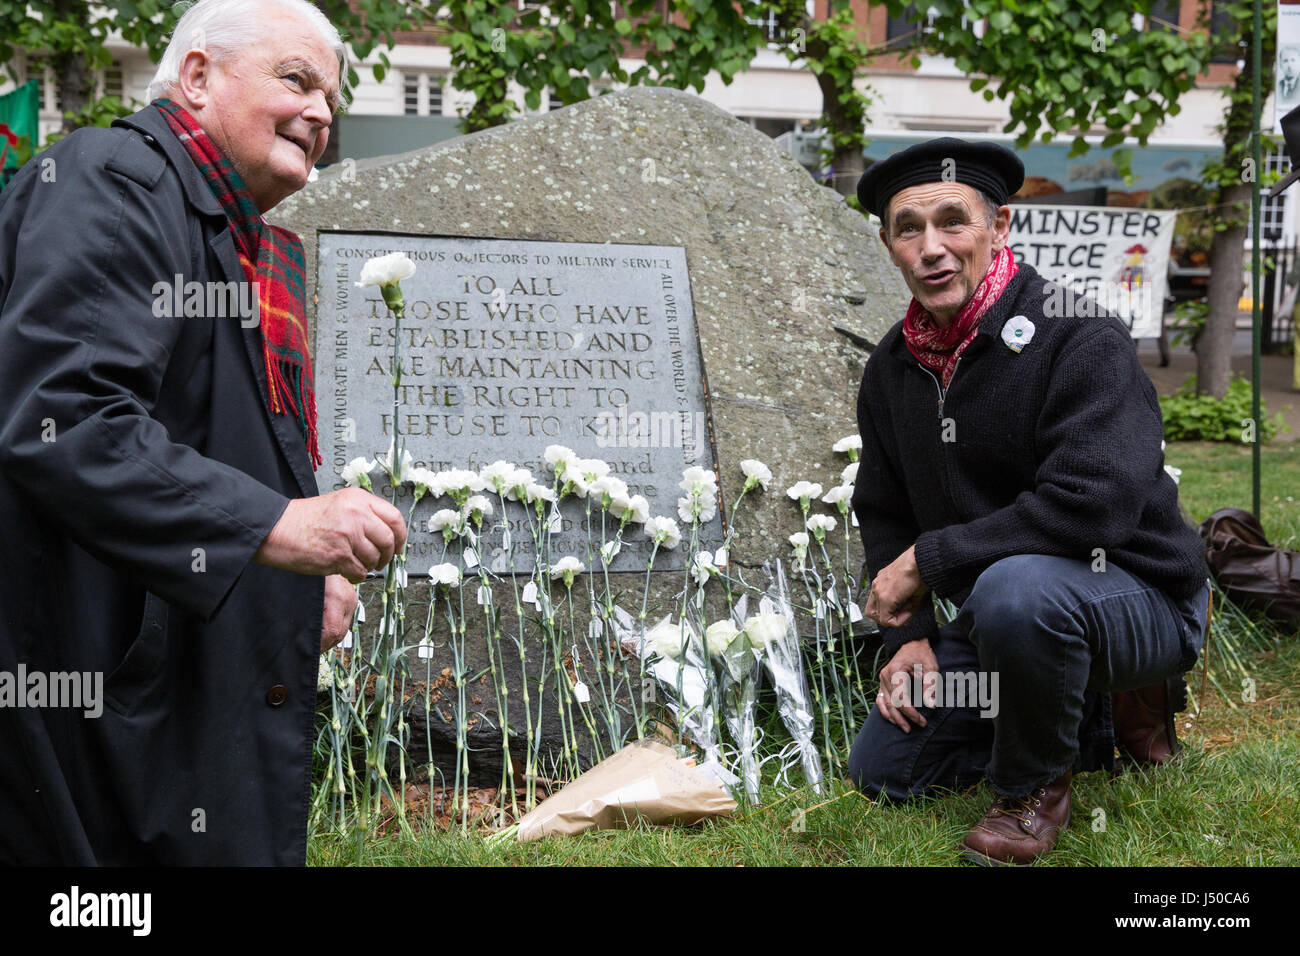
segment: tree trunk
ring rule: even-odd
[[[1243,64],[1229,93],[1230,104],[1223,128],[1224,162],[1227,170],[1235,175],[1235,182],[1220,186],[1215,214],[1228,227],[1215,235],[1210,252],[1209,311],[1205,326],[1197,341],[1197,393],[1222,398],[1231,379],[1231,353],[1246,258],[1244,246],[1250,213],[1251,183],[1242,173],[1247,167],[1242,161],[1252,157],[1251,132],[1253,126],[1252,85],[1253,46],[1251,28],[1243,30]],[[1274,84],[1276,32],[1265,29],[1261,42],[1261,88],[1265,96]],[[1256,179],[1264,172],[1255,169]]]
[[[1221,189],[1218,198],[1219,212],[1225,221],[1238,223],[1215,234],[1210,251],[1209,313],[1204,327],[1196,340],[1197,372],[1197,392],[1219,398],[1225,394],[1231,377],[1231,353],[1242,283],[1246,226],[1241,214],[1243,210],[1248,214],[1251,191],[1251,185],[1238,183]]]
[[[91,97],[93,76],[86,63],[84,56],[80,51],[57,56],[54,61],[56,80],[61,98],[61,106],[63,113],[60,133],[67,135],[73,131],[80,125],[74,118],[85,106]]]
[[[822,98],[822,119],[833,145],[831,187],[844,196],[855,195],[857,183],[865,169],[863,153],[865,134],[865,113],[861,102],[844,103],[840,98],[841,94],[834,71],[824,69],[814,72]],[[826,63],[831,52],[825,37],[814,31],[802,0],[785,0],[771,7],[784,34],[788,36],[794,29],[801,29],[806,39],[805,59],[811,63]],[[828,4],[827,17],[835,15],[836,3]]]
[[[78,50],[57,51],[51,59],[64,115],[60,130],[63,135],[71,133],[79,124],[74,120],[68,118],[67,113],[78,115],[92,97],[93,75],[82,51]],[[55,0],[55,15],[61,19],[74,21],[85,13],[81,4],[75,0]]]
[[[865,169],[862,151],[863,130],[856,116],[850,115],[842,108],[833,77],[826,71],[816,77],[823,96],[823,114],[834,142],[844,143],[847,137],[850,141],[850,145],[836,145],[832,160],[832,189],[844,196],[855,194],[857,183]]]

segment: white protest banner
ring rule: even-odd
[[[1043,305],[1046,313],[1083,318],[1096,316],[1098,309],[1116,316],[1127,325],[1134,339],[1159,337],[1176,212],[1112,207],[1012,204],[1009,242],[1018,263],[1032,265],[1040,274],[1064,287],[1060,295],[1049,296]]]

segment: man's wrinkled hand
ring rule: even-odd
[[[341,575],[354,585],[363,581],[369,571],[385,567],[406,544],[406,529],[404,517],[393,505],[378,496],[359,488],[347,488],[324,495],[292,500],[254,556],[254,562],[312,575]]]
[[[321,653],[324,653],[342,641],[349,631],[357,602],[356,587],[340,575],[329,575],[325,577],[324,602],[321,633]]]
[[[930,590],[921,578],[916,563],[913,545],[874,577],[870,585],[870,594],[863,614],[883,627],[898,627],[910,620]]]
[[[914,705],[919,702],[911,700],[911,685],[917,673],[917,664],[923,682],[925,675],[938,673],[938,663],[928,639],[918,639],[904,644],[880,672],[880,689],[876,703],[883,717],[902,729],[906,733],[910,733],[909,720],[921,727],[926,726],[926,721]],[[927,701],[920,701],[924,706]]]

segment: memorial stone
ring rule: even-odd
[[[651,513],[675,516],[681,467],[693,462],[716,468],[720,493],[713,537],[734,528],[730,557],[734,571],[756,578],[764,561],[789,559],[788,535],[802,528],[802,516],[784,490],[801,479],[836,486],[847,460],[830,449],[836,440],[856,432],[856,396],[868,351],[901,316],[909,296],[870,222],[811,176],[767,136],[691,94],[663,89],[632,89],[395,157],[337,164],[274,210],[270,218],[302,236],[313,297],[310,304],[324,464],[317,475],[322,492],[339,486],[339,461],[387,450],[392,428],[389,320],[381,314],[377,290],[351,286],[367,252],[406,251],[418,270],[404,285],[409,309],[402,324],[403,404],[396,423],[416,461],[462,468],[504,457],[550,481],[540,457],[547,444],[567,444],[583,454],[650,470],[620,475],[652,501]],[[500,779],[500,738],[482,638],[471,626],[466,647],[480,713],[469,739],[476,778],[488,784]],[[684,544],[676,554],[660,552],[650,579],[649,621],[673,611],[689,555]],[[606,410],[650,427],[651,448],[599,446],[592,422]],[[428,716],[413,712],[413,754],[431,746],[440,767],[454,750],[443,702]],[[768,490],[751,492],[734,519],[729,510],[745,480],[738,463],[750,458],[764,461],[775,475]],[[429,564],[434,536],[416,529],[410,537],[410,592],[418,603],[429,591],[415,572]],[[693,445],[653,439],[654,424],[686,409]],[[519,675],[507,673],[513,746],[522,747]],[[570,379],[563,364],[599,354],[619,376],[602,383],[595,362]],[[624,574],[615,589],[627,610],[641,599],[640,576]],[[674,368],[667,293],[671,292],[679,321],[683,368]],[[449,664],[441,646],[432,662],[410,658],[416,676]],[[512,584],[503,573],[496,605],[513,614]],[[532,334],[501,349],[492,334],[522,330]],[[408,615],[409,644],[419,640],[424,615]],[[379,606],[375,590],[362,588],[372,622]],[[611,397],[606,387],[627,391],[627,402],[603,406]],[[525,374],[542,359],[556,364],[538,378]],[[645,569],[631,548],[618,567]],[[848,563],[857,571],[862,551],[852,539]],[[496,261],[456,261],[456,255],[499,255]],[[554,750],[553,726],[545,725],[544,748]],[[523,550],[515,548],[516,571],[529,566]]]
[[[324,466],[317,475],[322,494],[345,486],[338,473],[361,449],[366,458],[387,451],[396,434],[404,439],[418,468],[478,470],[497,460],[511,461],[549,483],[543,448],[556,443],[609,463],[613,474],[646,499],[652,514],[675,515],[681,474],[689,466],[713,468],[700,359],[684,251],[676,247],[320,232],[317,253],[319,277],[331,290],[318,304],[316,330],[321,381],[329,395],[329,411],[320,413]],[[398,329],[377,288],[355,286],[365,260],[400,251],[417,264],[416,274],[404,282],[405,320]],[[561,504],[550,546],[555,554],[580,554],[589,530],[581,503],[570,497]],[[516,574],[532,570],[531,536],[525,531],[523,504],[507,503]],[[610,571],[644,571],[650,545],[635,525],[625,535]],[[408,545],[407,573],[420,574],[440,560],[441,540],[420,535]],[[499,543],[481,557],[495,573],[507,571],[506,551]],[[394,428],[393,359],[395,336],[403,366]],[[423,527],[438,504],[428,497],[414,508],[414,526]],[[655,563],[660,570],[680,569],[683,559],[678,549]],[[705,527],[709,541],[721,541],[721,521],[716,517]],[[414,490],[405,485],[396,498],[406,511]],[[374,490],[391,499],[386,480]]]

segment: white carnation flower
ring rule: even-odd
[[[626,515],[626,520],[636,523],[643,523],[649,519],[649,505],[648,500],[643,496],[638,494],[632,496],[630,500]]]
[[[678,515],[684,523],[692,523],[697,519],[702,522],[710,521],[716,513],[717,479],[716,474],[711,470],[696,466],[691,466],[684,470],[679,487],[686,492],[686,497],[678,500]]]
[[[842,484],[829,490],[821,499],[825,503],[833,505],[843,514],[848,513],[854,489],[852,484]]]
[[[853,490],[852,486],[848,484],[842,484],[832,488],[821,497],[822,501],[828,504],[837,505],[841,502],[850,500],[852,496]]]
[[[757,485],[766,490],[773,476],[770,470],[763,462],[753,459],[747,459],[740,462],[740,466],[746,477],[745,490],[749,490]]]
[[[775,613],[761,613],[750,617],[744,623],[744,630],[748,637],[750,642],[755,648],[762,649],[774,642],[782,640],[787,632],[787,620],[783,615]]]
[[[405,481],[414,485],[418,489],[422,485],[426,493],[438,498],[442,495],[442,489],[439,474],[422,467],[414,467],[407,470],[403,476]]]
[[[712,520],[717,512],[716,500],[711,496],[696,499],[678,498],[678,513],[682,523],[691,524],[698,518],[700,523],[706,523]]]
[[[529,503],[534,503],[538,501],[554,502],[556,499],[556,491],[551,487],[535,483],[529,483],[525,489],[526,496]]]
[[[609,471],[609,465],[601,459],[576,459],[568,463],[564,472],[565,488],[577,496],[584,498],[591,494],[593,486],[607,475]],[[595,497],[600,498],[600,492],[596,491]]]
[[[629,521],[636,522],[644,522],[648,516],[648,503],[644,497],[639,495],[631,496],[625,494],[611,496],[608,510],[624,524]]]
[[[700,494],[707,493],[711,494],[716,493],[717,479],[714,471],[697,466],[691,466],[684,470],[682,480],[679,484],[680,488],[689,494],[696,493]]]
[[[834,443],[833,447],[833,451],[837,453],[852,453],[860,451],[862,447],[862,441],[860,435],[855,434],[844,437]]]
[[[805,532],[797,532],[789,536],[789,541],[794,550],[796,564],[796,568],[802,571],[805,566],[808,545],[810,540],[809,535]]]
[[[554,470],[556,474],[563,477],[569,470],[569,466],[580,460],[576,453],[568,447],[556,444],[547,446],[544,452],[544,461]]]
[[[841,477],[842,484],[850,484],[854,483],[860,466],[860,462],[851,462],[842,470]]]
[[[482,517],[493,514],[493,506],[489,499],[481,495],[473,495],[467,499],[462,509],[464,515],[474,521],[476,525],[481,525]]]
[[[574,556],[565,556],[550,567],[550,575],[552,579],[562,578],[566,587],[571,587],[575,575],[585,572],[585,566]]]
[[[428,572],[431,582],[435,585],[454,586],[459,584],[461,579],[461,571],[457,565],[449,563],[442,563],[431,567]]]
[[[716,657],[722,655],[741,631],[728,619],[722,619],[708,626],[705,633],[705,643],[709,654]]]
[[[462,504],[472,494],[485,490],[486,484],[477,472],[464,469],[452,469],[439,473],[438,479],[445,494],[450,495],[458,504]]]
[[[823,489],[820,483],[804,481],[800,480],[786,490],[787,496],[796,501],[800,502],[801,506],[806,509],[808,500],[821,496]]]
[[[369,259],[364,263],[359,281],[354,284],[359,288],[371,285],[382,286],[399,282],[412,276],[416,269],[415,265],[404,253],[396,252],[386,255]]]
[[[485,466],[480,470],[479,475],[486,488],[490,488],[500,494],[509,486],[508,481],[515,469],[515,464],[502,460],[497,460]]]
[[[677,523],[670,518],[661,516],[646,519],[644,527],[647,537],[659,543],[661,547],[672,550],[681,543],[681,535]]]
[[[591,482],[588,488],[588,495],[603,502],[607,496],[611,501],[616,498],[627,498],[629,489],[626,483],[616,476],[610,475],[604,475]]]
[[[689,639],[689,634],[681,624],[673,624],[670,619],[663,622],[651,630],[646,636],[646,646],[655,654],[666,659],[679,660],[682,656]]]
[[[376,456],[376,462],[384,468],[394,486],[402,485],[404,474],[413,466],[413,457],[407,448],[403,450],[400,463],[395,463],[395,436],[386,455],[382,452]]]
[[[506,499],[519,502],[521,493],[527,498],[527,488],[533,484],[533,476],[530,470],[516,467],[505,479]]]
[[[824,541],[825,535],[828,531],[833,531],[837,526],[837,520],[827,515],[814,514],[809,516],[806,520],[806,526],[812,533],[815,539],[820,543]]]
[[[577,459],[574,463],[575,470],[586,480],[589,485],[609,474],[610,468],[609,464],[602,459]]]
[[[341,477],[348,486],[355,487],[365,487],[368,491],[371,487],[368,473],[376,466],[377,461],[367,459],[362,455],[351,460],[340,472]]]
[[[826,515],[815,514],[808,517],[806,525],[815,535],[818,531],[825,532],[833,530],[837,527],[837,521],[833,518]]]
[[[697,553],[693,559],[690,572],[699,586],[703,586],[708,580],[711,574],[718,573],[718,569],[713,560],[713,555],[706,551]]]
[[[462,516],[458,511],[450,509],[442,509],[435,512],[428,520],[428,530],[432,533],[442,533],[449,539],[459,533],[462,525]]]

